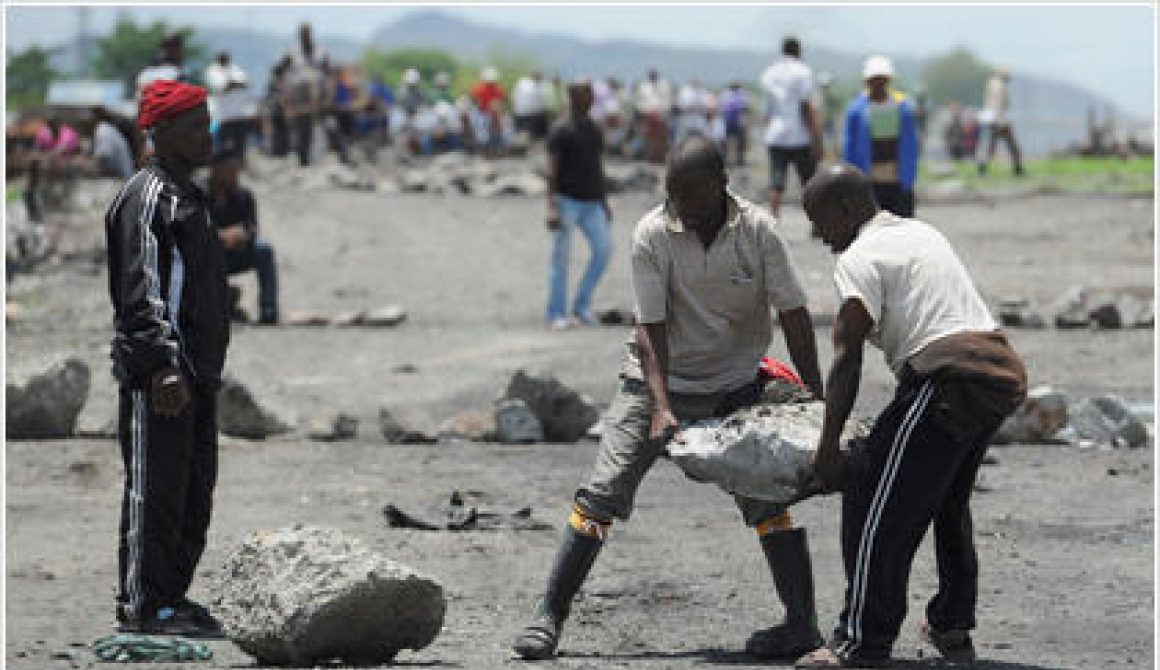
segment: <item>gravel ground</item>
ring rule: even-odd
[[[260,442],[223,439],[215,518],[195,596],[212,600],[208,579],[246,533],[302,522],[338,526],[442,580],[450,600],[445,632],[430,648],[398,658],[401,664],[478,668],[508,666],[508,644],[546,576],[558,531],[431,533],[386,528],[382,505],[431,506],[458,489],[480,506],[501,511],[531,505],[537,517],[558,527],[572,493],[595,457],[596,443],[511,447],[453,442],[424,447],[390,447],[378,439],[374,419],[381,406],[436,423],[465,410],[486,409],[515,369],[546,370],[604,404],[610,400],[626,328],[593,328],[551,333],[542,327],[548,242],[541,199],[382,194],[292,185],[292,168],[260,160],[251,183],[258,197],[264,234],[278,249],[284,310],[307,309],[336,313],[397,303],[408,311],[408,321],[394,330],[238,326],[227,367],[261,396],[304,420],[321,406],[362,416],[359,439],[322,445],[296,437]],[[1153,657],[1153,459],[1151,450],[1117,452],[1017,445],[992,451],[999,464],[985,468],[975,500],[976,535],[982,570],[977,643],[988,668],[1098,668],[1151,665]],[[751,630],[781,617],[755,541],[726,496],[662,463],[644,482],[633,522],[618,525],[578,603],[562,644],[561,667],[678,668],[752,664],[739,650]],[[112,629],[116,516],[122,471],[115,441],[79,439],[55,442],[10,442],[6,450],[7,663],[10,668],[89,667],[96,660],[83,646]],[[920,204],[919,215],[947,232],[988,300],[1020,295],[1045,309],[1073,285],[1153,295],[1153,204],[1152,200],[1033,196],[970,204]],[[8,286],[21,314],[7,325],[7,363],[18,368],[55,352],[76,354],[92,365],[94,382],[84,417],[91,421],[111,417],[115,394],[106,359],[110,327],[103,266],[78,253]],[[1152,403],[1155,337],[1152,330],[1089,332],[1047,330],[1011,333],[1035,384],[1048,383],[1075,396],[1109,392]],[[810,529],[822,626],[835,622],[842,589],[836,497],[801,503],[796,515]],[[784,210],[783,227],[817,315],[821,363],[830,361],[828,320],[835,308],[829,251],[810,239],[799,207]],[[656,199],[655,194],[633,193],[613,197],[615,256],[597,297],[598,306],[631,307],[626,246],[632,224]],[[923,546],[911,577],[911,613],[895,651],[905,664],[925,665],[915,628],[935,584],[932,550]],[[72,215],[62,225],[62,248],[83,253],[101,241],[100,205]],[[879,355],[868,354],[858,413],[873,414],[894,386]],[[251,661],[229,643],[215,643],[213,667],[245,666]],[[252,313],[256,283],[238,278]],[[575,240],[573,279],[586,252]],[[738,192],[756,195],[756,182],[737,181]],[[777,334],[770,354],[787,357]],[[414,373],[391,372],[404,363],[416,367]]]

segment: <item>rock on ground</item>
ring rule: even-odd
[[[308,427],[308,437],[313,440],[326,441],[336,441],[357,438],[359,421],[358,417],[342,412],[327,411],[312,418]]]
[[[393,444],[432,444],[437,442],[437,438],[424,428],[418,427],[414,421],[399,418],[390,410],[386,408],[380,408],[379,413],[380,432],[387,442]]]
[[[590,399],[567,387],[550,374],[532,376],[521,370],[515,373],[503,395],[504,399],[518,398],[526,403],[543,426],[545,440],[552,442],[574,442],[584,437],[590,427],[600,419],[600,411]]]
[[[70,357],[52,361],[44,368],[17,376],[10,382],[6,383],[6,434],[9,439],[43,439],[68,437],[73,434],[77,419],[88,396],[91,376],[89,368],[81,359]]]
[[[498,440],[505,444],[529,444],[543,441],[543,428],[539,421],[525,402],[519,399],[506,399],[498,403],[495,412],[496,431]]]
[[[281,417],[274,411],[264,406],[258,402],[248,388],[235,379],[228,377],[224,381],[218,397],[218,427],[220,432],[228,436],[249,439],[260,439],[289,432],[291,422]]]
[[[1003,422],[993,440],[996,444],[1023,443],[1041,443],[1056,439],[1058,433],[1068,424],[1068,399],[1066,395],[1049,386],[1039,386],[1030,390],[1024,403],[1009,417]]]
[[[350,664],[373,665],[389,663],[401,649],[419,650],[432,643],[442,628],[446,605],[442,587],[436,580],[369,550],[357,540],[334,529],[307,527],[254,534],[225,562],[217,588],[220,617],[228,638],[261,663],[307,667],[335,660]]]
[[[1146,446],[1149,441],[1147,426],[1133,414],[1125,401],[1118,397],[1110,394],[1085,399],[1074,406],[1069,419],[1079,439],[1119,448],[1123,447],[1134,448]]]

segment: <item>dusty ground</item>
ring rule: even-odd
[[[512,663],[507,645],[544,580],[557,531],[432,533],[388,529],[379,514],[383,504],[430,505],[459,489],[484,507],[500,510],[531,505],[537,517],[559,526],[572,491],[594,459],[596,444],[520,447],[449,443],[424,448],[383,445],[373,420],[382,405],[437,422],[466,409],[485,408],[515,369],[545,369],[604,403],[611,397],[625,329],[607,328],[551,333],[541,327],[548,246],[541,200],[395,195],[270,186],[281,178],[265,172],[256,189],[264,233],[278,249],[284,308],[338,312],[397,303],[410,313],[404,326],[389,330],[238,327],[227,366],[259,394],[305,418],[320,405],[354,412],[364,418],[358,441],[323,445],[296,438],[257,442],[223,440],[215,520],[202,573],[208,578],[245,533],[301,522],[336,525],[442,580],[450,599],[445,632],[428,650],[400,655],[399,663],[468,668],[504,667]],[[1021,446],[992,450],[999,464],[985,468],[975,502],[976,533],[982,568],[977,643],[993,668],[1098,668],[1151,665],[1153,654],[1153,458],[1151,450],[1119,452]],[[729,500],[714,488],[688,482],[670,464],[660,464],[642,488],[635,519],[616,528],[564,635],[562,667],[674,668],[754,663],[739,652],[748,632],[781,616],[754,539],[741,525]],[[112,440],[7,444],[6,657],[9,668],[88,666],[95,660],[82,646],[111,631],[116,517],[121,477],[118,449]],[[1072,285],[1153,292],[1153,202],[1138,200],[1042,196],[968,205],[920,204],[920,215],[949,234],[988,298],[1022,295],[1047,306]],[[110,317],[101,265],[78,259],[15,278],[9,293],[24,307],[20,320],[7,324],[6,355],[11,367],[52,352],[74,352],[94,367],[88,417],[109,417],[114,398],[107,362]],[[1154,331],[1074,332],[1014,331],[1035,383],[1050,383],[1076,396],[1109,391],[1146,403],[1153,399]],[[796,514],[811,530],[822,626],[835,622],[842,588],[836,498],[803,502]],[[784,212],[785,231],[818,314],[833,314],[829,251],[809,240],[803,214],[793,205]],[[650,194],[614,197],[616,256],[598,295],[599,306],[630,306],[626,244],[632,223],[656,198]],[[931,549],[922,547],[911,580],[912,608],[895,653],[914,664],[921,651],[914,629],[935,583]],[[869,356],[859,410],[871,414],[891,392],[890,376],[876,353]],[[65,243],[81,249],[100,236],[99,216],[80,216],[64,230]],[[214,667],[246,666],[251,661],[228,643],[216,643]],[[822,318],[818,331],[822,364],[830,360],[829,331]],[[212,600],[208,579],[197,580],[194,596]],[[252,312],[256,284],[241,279]],[[411,375],[391,372],[404,362],[418,367]],[[786,356],[778,336],[770,353]],[[576,267],[585,247],[576,240]]]

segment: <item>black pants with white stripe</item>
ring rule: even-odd
[[[902,384],[888,407],[880,414],[870,436],[850,451],[848,488],[843,492],[842,547],[847,583],[845,603],[833,641],[840,654],[869,659],[888,658],[907,610],[907,585],[913,557],[928,527],[934,523],[939,589],[927,606],[927,620],[938,630],[974,628],[978,570],[969,503],[972,488],[988,444],[1003,418],[971,402],[975,381],[912,379]]]
[[[166,417],[153,413],[149,390],[121,387],[119,403],[119,435],[126,475],[122,506],[118,560],[119,578],[118,613],[121,620],[138,620],[152,617],[158,608],[175,604],[183,598],[191,583],[206,542],[217,472],[216,393],[191,385],[192,401],[178,417]]]

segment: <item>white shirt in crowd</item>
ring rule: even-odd
[[[120,131],[113,125],[106,121],[101,121],[95,126],[93,140],[93,155],[98,161],[106,164],[120,177],[127,178],[133,174],[133,161],[130,146]]]
[[[1009,104],[1009,97],[1007,84],[1001,76],[996,75],[991,77],[987,82],[985,100],[983,119],[984,123],[1004,124],[1008,122]]]
[[[246,74],[241,67],[233,63],[224,66],[216,61],[205,68],[203,77],[207,91],[211,95],[221,94],[231,82],[246,82]]]
[[[654,82],[646,79],[638,83],[636,108],[643,113],[649,113],[668,114],[671,109],[673,101],[673,96],[671,84],[663,78],[659,78]]]
[[[953,248],[940,232],[928,224],[882,211],[864,225],[854,242],[838,257],[834,277],[840,301],[858,299],[875,322],[868,339],[883,351],[888,365],[897,376],[905,363],[929,344],[948,335],[964,332],[981,332],[997,330],[998,326]]]
[[[523,116],[537,114],[543,112],[546,107],[543,87],[529,76],[523,76],[517,82],[512,93],[513,113],[518,116]]]
[[[810,145],[809,130],[801,113],[801,102],[810,100],[814,92],[812,70],[799,59],[787,56],[767,68],[761,75],[761,85],[766,101],[766,112],[769,118],[765,134],[765,145],[780,147],[801,147]]]

